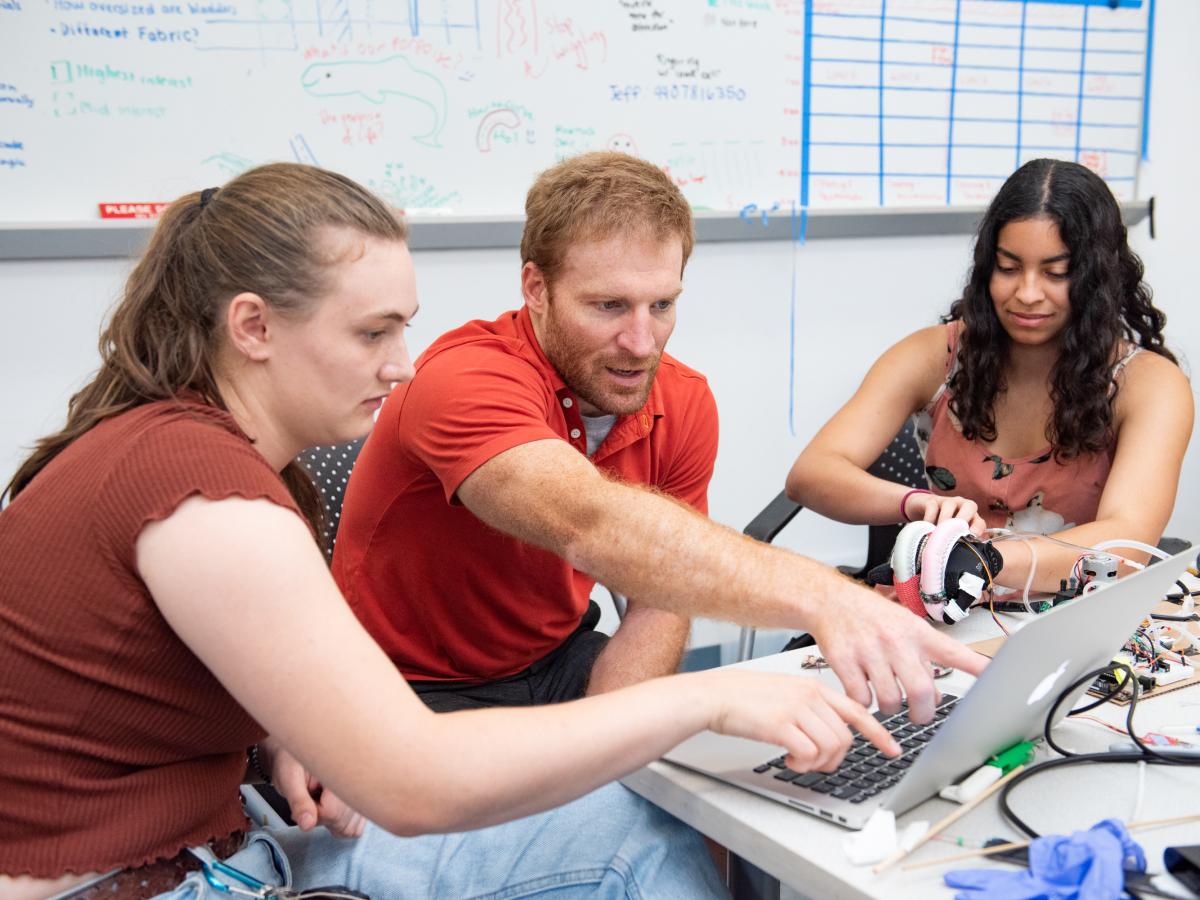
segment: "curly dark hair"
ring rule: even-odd
[[[1061,335],[1061,351],[1052,371],[1050,392],[1054,410],[1046,435],[1058,461],[1104,450],[1113,440],[1113,406],[1117,390],[1111,376],[1122,338],[1176,362],[1163,343],[1164,313],[1153,306],[1151,290],[1142,280],[1145,267],[1129,246],[1118,205],[1103,179],[1082,165],[1053,159],[1035,159],[1025,164],[1006,180],[990,205],[978,229],[971,271],[962,297],[954,302],[944,321],[962,320],[964,326],[959,340],[958,365],[949,381],[950,407],[968,439],[996,440],[994,400],[1005,388],[1011,341],[995,311],[989,288],[996,261],[999,231],[1010,222],[1043,217],[1053,220],[1070,255],[1068,267],[1070,317]]]

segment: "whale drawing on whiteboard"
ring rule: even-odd
[[[432,147],[440,147],[440,135],[445,123],[447,114],[447,95],[443,82],[436,75],[414,66],[402,54],[380,60],[319,63],[308,66],[301,75],[302,87],[311,95],[321,97],[339,97],[359,95],[373,104],[384,104],[391,96],[413,101],[427,108],[432,114],[432,126],[427,132],[412,135],[416,142]]]
[[[521,118],[515,111],[509,108],[499,108],[490,111],[482,117],[476,134],[477,148],[480,152],[490,152],[492,148],[492,134],[498,129],[515,130],[521,125]]]

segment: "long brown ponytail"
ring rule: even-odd
[[[38,441],[31,456],[22,464],[4,490],[11,502],[60,451],[100,422],[144,403],[191,395],[224,410],[214,371],[226,303],[243,290],[256,293],[281,312],[302,315],[326,286],[328,264],[317,243],[323,228],[340,227],[385,240],[405,240],[406,226],[385,204],[361,186],[338,174],[307,166],[283,163],[248,170],[217,191],[187,194],[165,209],[142,256],[127,281],[123,296],[99,338],[101,365],[94,378],[70,400],[65,428]],[[317,527],[321,511],[315,489],[304,470],[293,462],[280,474],[306,517]]]

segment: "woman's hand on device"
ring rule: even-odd
[[[961,496],[945,496],[929,493],[912,493],[905,498],[902,512],[908,521],[917,521],[924,520],[936,525],[954,518],[967,520],[971,534],[978,536],[987,528],[986,523],[979,514],[977,502]]]

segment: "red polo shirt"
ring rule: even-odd
[[[486,681],[516,674],[557,647],[578,625],[595,582],[553,554],[491,529],[458,502],[455,493],[465,478],[486,461],[512,447],[535,440],[560,439],[586,454],[586,435],[578,403],[539,347],[525,308],[491,322],[473,321],[440,337],[416,362],[415,379],[393,390],[354,467],[345,496],[333,566],[334,576],[357,616],[408,679]],[[636,413],[620,417],[592,459],[597,467],[628,482],[653,486],[707,514],[707,492],[717,449],[716,403],[703,376],[664,354],[646,404]]]

